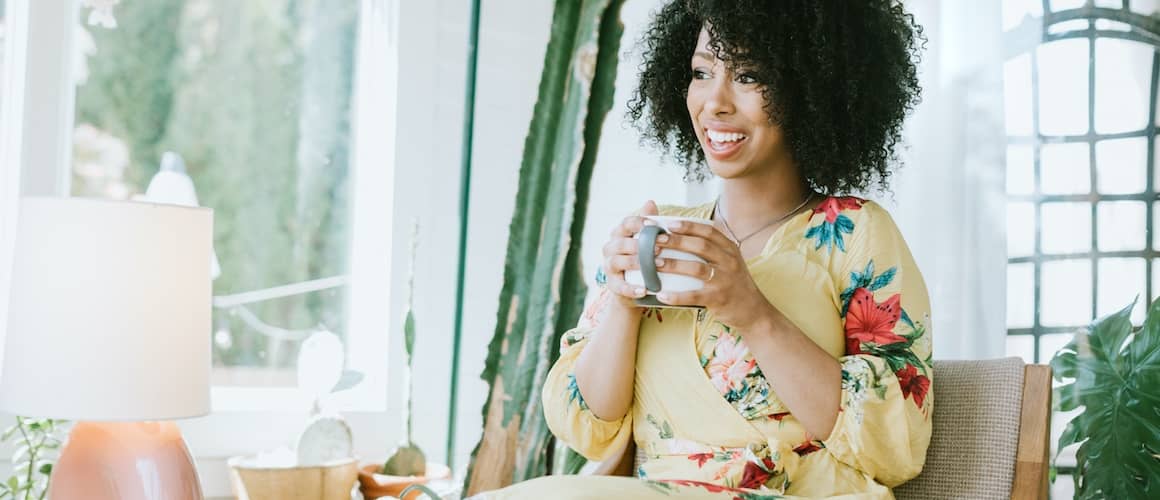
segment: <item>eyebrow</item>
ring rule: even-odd
[[[709,61],[714,61],[716,58],[716,56],[708,52],[704,51],[694,51],[694,57],[700,57]]]

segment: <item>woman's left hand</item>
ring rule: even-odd
[[[662,302],[673,305],[698,305],[706,307],[719,321],[731,327],[743,330],[758,323],[774,308],[759,289],[749,273],[747,265],[737,245],[713,226],[686,221],[675,221],[664,226],[670,231],[667,240],[658,237],[658,246],[693,254],[704,259],[706,263],[676,259],[661,259],[658,271],[690,276],[704,281],[704,287],[700,290],[685,292],[662,292],[656,297]]]

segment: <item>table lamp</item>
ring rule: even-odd
[[[90,199],[29,197],[20,201],[0,391],[0,410],[17,415],[76,420],[51,475],[49,497],[54,500],[181,500],[202,498],[197,474],[188,450],[173,419],[201,416],[210,412],[212,210],[202,208]]]

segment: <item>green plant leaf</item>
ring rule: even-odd
[[[4,430],[2,435],[0,435],[0,441],[8,441],[13,435],[19,431],[19,425],[12,425]]]
[[[31,448],[28,444],[21,444],[13,454],[11,459],[11,463],[17,464],[24,460],[28,454]]]
[[[1160,495],[1160,458],[1154,450],[1160,449],[1160,397],[1155,393],[1160,384],[1160,301],[1151,304],[1143,329],[1133,335],[1130,315],[1135,303],[1115,313],[1097,320],[1054,355],[1051,364],[1057,379],[1068,382],[1054,390],[1055,406],[1063,412],[1083,408],[1067,425],[1058,442],[1058,450],[1077,443],[1076,499],[1110,498],[1155,498]]]
[[[405,351],[408,360],[412,358],[415,340],[415,321],[413,311],[409,308],[408,308],[405,315],[404,324],[404,331]]]
[[[584,465],[588,462],[586,458],[581,455],[572,448],[565,446],[565,453],[564,464],[562,474],[572,475],[579,474]]]

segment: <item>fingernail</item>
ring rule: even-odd
[[[659,243],[667,243],[670,239],[668,235],[667,234],[664,234],[657,236],[656,241]]]
[[[657,299],[663,302],[667,302],[670,298],[670,294],[663,292],[661,292],[656,295]]]
[[[679,221],[672,221],[674,222],[669,222],[664,226],[670,230],[679,231],[683,229],[683,223]]]
[[[643,297],[645,294],[645,290],[642,288],[638,288],[634,289],[634,294],[638,297]]]
[[[656,267],[660,268],[664,266],[665,260],[661,258],[656,258],[655,261]]]

